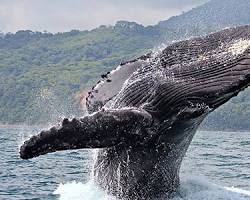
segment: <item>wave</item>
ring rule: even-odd
[[[211,183],[204,179],[198,178],[184,178],[181,184],[180,190],[176,197],[171,200],[250,200],[250,191],[244,190],[239,188],[229,187],[224,187]],[[77,183],[76,181],[64,184],[60,184],[53,194],[58,195],[60,200],[115,200],[115,198],[107,195],[105,192],[100,189],[91,181],[87,183]]]
[[[108,195],[102,190],[100,189],[91,181],[87,183],[75,182],[74,180],[73,182],[64,184],[61,183],[58,187],[54,192],[53,194],[58,195],[60,200],[114,200],[116,199]]]

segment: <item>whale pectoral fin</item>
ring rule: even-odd
[[[149,126],[152,122],[151,115],[145,111],[131,108],[131,109],[110,110],[102,111],[96,113],[90,116],[86,116],[82,118],[78,119],[74,118],[71,122],[67,119],[64,119],[60,128],[56,128],[54,127],[47,131],[42,131],[39,135],[33,136],[22,145],[20,149],[20,157],[24,159],[28,159],[52,152],[63,150],[71,149],[90,148],[101,148],[110,147],[118,144],[121,142],[126,142],[129,138],[133,137],[134,132],[131,130],[138,128],[138,129]]]

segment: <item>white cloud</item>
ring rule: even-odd
[[[68,31],[74,29],[81,29],[79,30],[91,29],[103,24],[107,25],[112,24],[119,20],[135,21],[144,25],[155,24],[159,21],[169,18],[171,16],[179,14],[184,11],[208,1],[209,0],[132,0],[101,0],[40,0],[0,0],[0,31],[9,32],[14,32],[21,29],[25,29],[41,31],[46,30],[52,32],[59,32]]]

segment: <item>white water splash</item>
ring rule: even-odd
[[[179,194],[171,200],[250,200],[250,192],[242,189],[231,187],[223,187],[210,183],[206,179],[196,178],[186,178],[182,181]],[[91,181],[85,184],[73,182],[64,184],[60,184],[54,193],[54,194],[59,195],[59,200],[115,200],[115,198],[107,195],[105,192],[100,189]]]
[[[243,190],[238,188],[232,187],[226,187],[224,188],[230,191],[235,192],[237,193],[246,195],[250,197],[250,191]]]
[[[227,187],[223,187],[209,182],[206,179],[202,178],[194,177],[196,178],[184,178],[184,179],[181,184],[179,196],[172,199],[173,200],[249,200],[250,198],[250,191],[246,191],[241,189],[235,188],[235,190],[231,190]]]
[[[86,184],[74,182],[70,182],[72,183],[60,184],[59,186],[53,194],[59,195],[60,196],[59,199],[62,200],[111,200],[112,198],[105,194],[105,192],[101,190],[95,185],[91,182],[86,183]]]

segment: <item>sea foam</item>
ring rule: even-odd
[[[199,178],[190,178],[184,178],[181,184],[180,190],[176,197],[171,200],[231,200],[250,200],[250,192],[242,189],[231,187],[224,187],[211,183],[204,179]],[[91,181],[87,183],[81,183],[73,182],[64,184],[60,184],[53,194],[59,195],[59,200],[115,200],[115,198],[107,195],[105,192],[100,189]]]

